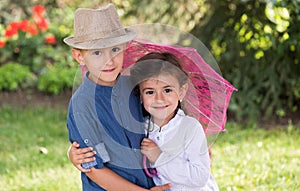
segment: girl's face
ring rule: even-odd
[[[153,122],[161,127],[166,124],[171,120],[178,105],[178,101],[184,97],[187,90],[187,84],[181,87],[180,86],[178,80],[171,75],[167,74],[164,74],[157,77],[146,80],[140,83],[139,86],[141,97],[145,110],[150,113]]]
[[[126,47],[126,44],[121,44],[123,45],[118,45],[113,47],[100,49],[88,50],[81,50],[81,60],[80,64],[85,64],[88,69],[89,73],[90,71],[89,77],[92,81],[98,84],[108,86],[113,86],[115,83],[117,77],[121,71],[122,70],[124,51]]]

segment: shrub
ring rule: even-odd
[[[28,67],[29,66],[25,66],[18,64],[16,64],[12,62],[10,62],[4,65],[5,66],[0,67],[0,90],[15,90],[31,76],[31,73]]]
[[[76,73],[77,68],[68,68],[55,65],[57,66],[47,68],[47,71],[46,71],[39,76],[38,83],[38,90],[49,93],[53,94],[57,94],[63,91],[68,89],[72,89],[74,80],[74,77]]]
[[[43,49],[45,47],[52,46],[56,46],[56,39],[54,35],[48,31],[49,26],[49,22],[45,17],[45,7],[37,5],[32,8],[33,16],[29,19],[23,19],[19,21],[13,21],[9,23],[6,27],[4,26],[0,27],[1,36],[0,39],[0,54],[1,52],[0,61],[4,63],[11,60],[21,64],[29,66],[30,70],[34,72],[37,72],[43,68],[43,64],[39,61],[47,59],[47,54],[39,54],[39,49]]]
[[[0,67],[3,73],[7,73],[7,69],[12,66],[6,66],[6,63],[11,62],[18,63],[19,67],[26,68],[26,73],[30,74],[31,78],[21,87],[30,88],[34,88],[48,93],[57,94],[66,89],[69,88],[71,89],[74,76],[75,67],[69,48],[57,39],[63,39],[65,35],[66,27],[58,24],[50,25],[46,15],[46,10],[44,6],[36,5],[31,9],[32,14],[28,20],[28,16],[20,20],[10,22],[5,26],[0,24]],[[7,75],[12,75],[10,76],[1,76],[0,85],[0,90],[16,90],[25,76],[19,76],[20,72],[12,74],[9,71]],[[10,83],[6,82],[10,79]]]

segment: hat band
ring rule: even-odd
[[[80,43],[93,40],[100,39],[104,39],[118,37],[126,35],[126,33],[124,29],[120,29],[110,32],[105,31],[99,32],[101,31],[85,35],[77,36],[74,37],[74,42],[76,43]]]

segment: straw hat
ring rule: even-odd
[[[74,22],[74,36],[71,36],[64,39],[64,42],[70,46],[80,49],[94,49],[111,47],[117,45],[122,44],[131,40],[135,38],[137,34],[133,29],[123,28],[116,10],[113,4],[108,4],[108,5],[99,9],[94,9],[80,8],[75,11]]]

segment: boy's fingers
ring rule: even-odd
[[[92,162],[96,160],[96,158],[95,157],[91,157],[89,158],[84,158],[80,160],[80,164],[85,163]]]
[[[171,188],[171,184],[165,184],[160,187],[164,190],[170,189]]]
[[[76,168],[82,172],[86,173],[92,171],[89,169],[85,169],[80,165],[76,165]]]
[[[162,191],[167,190],[171,188],[171,184],[166,184],[158,186],[157,186],[150,189],[152,191]]]
[[[84,154],[83,155],[84,158],[88,158],[92,157],[97,153],[94,151],[89,152]]]
[[[72,147],[74,148],[78,148],[80,146],[79,143],[77,143],[76,141],[72,143]]]
[[[91,151],[93,151],[92,147],[88,147],[86,148],[76,148],[76,151],[75,149],[76,154],[83,154],[91,152],[94,153]]]

